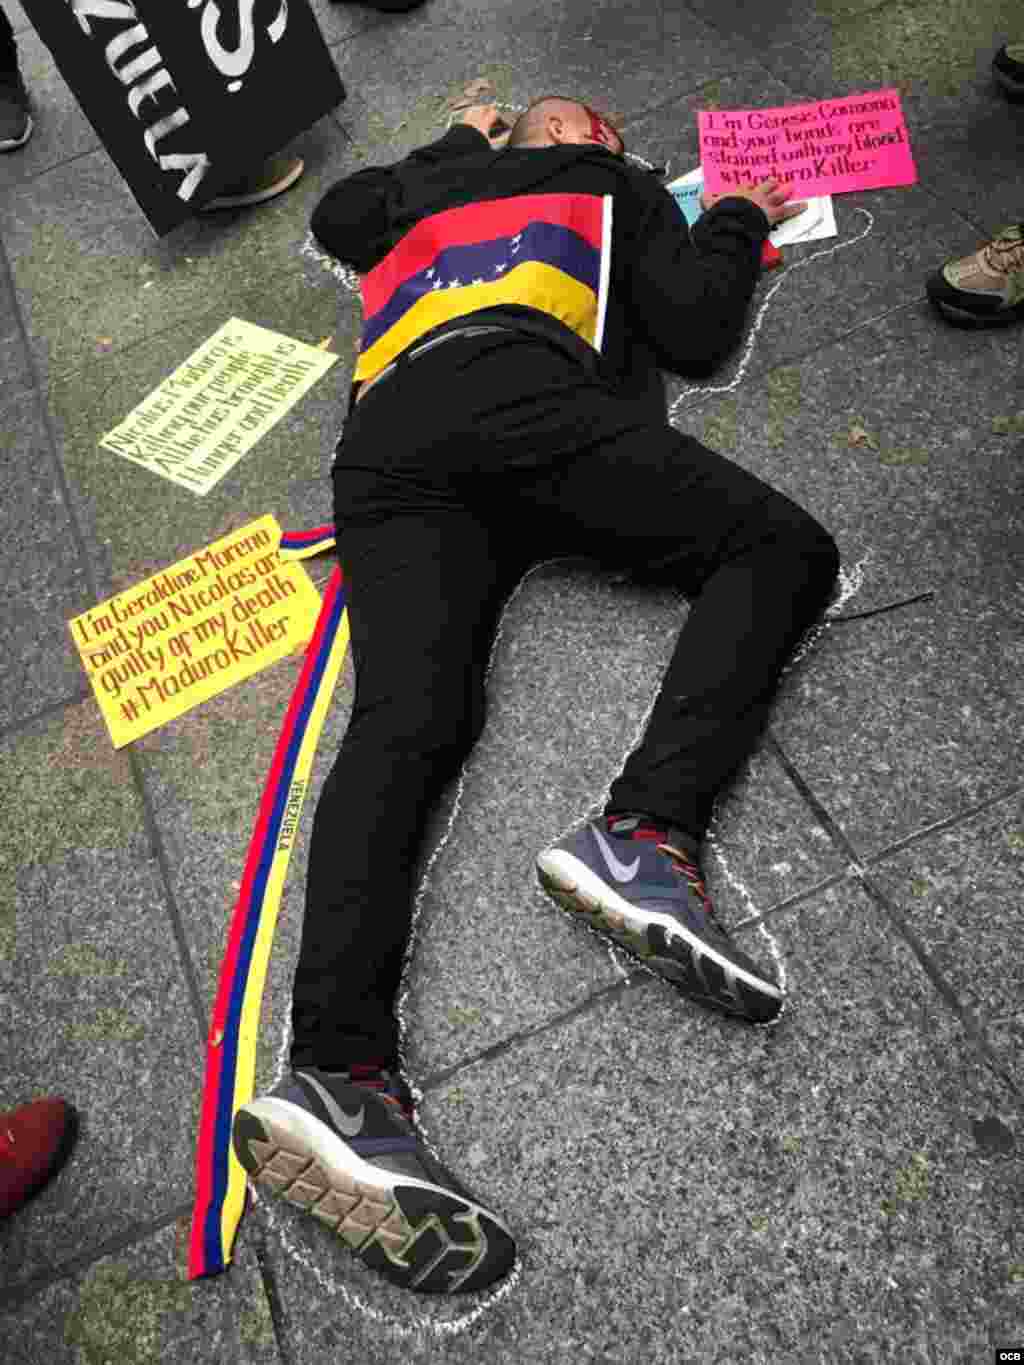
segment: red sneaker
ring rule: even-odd
[[[62,1099],[52,1097],[33,1101],[0,1115],[0,1217],[7,1216],[23,1205],[64,1164],[73,1143],[77,1127],[75,1110]]]

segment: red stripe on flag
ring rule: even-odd
[[[293,692],[264,787],[246,859],[240,891],[232,915],[207,1044],[206,1067],[196,1153],[196,1191],[189,1243],[189,1278],[193,1280],[224,1266],[209,1267],[205,1252],[205,1228],[213,1196],[214,1164],[217,1153],[216,1121],[222,1084],[229,1084],[234,1089],[235,1075],[222,1076],[224,1029],[233,991],[238,959],[250,913],[260,913],[262,906],[250,904],[253,883],[261,862],[276,795],[276,790],[295,726],[325,634],[330,613],[322,610],[306,653],[300,677]],[[339,590],[343,581],[340,570],[335,570]],[[230,1248],[221,1250],[225,1261]]]
[[[532,222],[540,221],[570,228],[598,252],[602,247],[603,207],[601,196],[581,194],[522,195],[467,205],[435,214],[417,224],[362,281],[364,316],[370,317],[381,308],[404,281],[429,267],[440,252],[450,246],[476,244],[515,234]]]

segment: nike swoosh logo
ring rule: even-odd
[[[631,865],[627,865],[619,860],[606,840],[595,827],[592,831],[600,849],[606,864],[613,875],[620,883],[629,882],[635,878],[640,864],[639,854]]]
[[[346,1136],[355,1137],[363,1130],[365,1115],[365,1106],[361,1106],[355,1114],[349,1114],[341,1108],[329,1091],[307,1072],[300,1072],[303,1078],[317,1093],[339,1131]]]

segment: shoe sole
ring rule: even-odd
[[[0,153],[15,150],[25,145],[31,136],[33,131],[34,126],[32,118],[28,116],[26,129],[24,135],[19,139],[7,139],[0,142]]]
[[[695,1001],[711,1006],[731,1016],[762,1024],[776,1020],[786,998],[779,988],[754,976],[713,949],[670,916],[642,911],[620,896],[580,860],[562,849],[542,853],[536,862],[541,886],[560,906],[618,944],[653,971],[664,977]]]
[[[1012,101],[1017,102],[1024,101],[1024,83],[1019,82],[997,70],[993,70],[993,75],[996,82],[1004,93]]]
[[[364,1160],[321,1120],[291,1102],[270,1096],[246,1104],[236,1116],[232,1134],[235,1153],[253,1182],[310,1214],[331,1229],[366,1265],[400,1286],[428,1293],[468,1292],[486,1287],[510,1268],[515,1256],[510,1232],[492,1213],[441,1186],[393,1173]]]
[[[1016,305],[999,313],[982,315],[962,309],[933,297],[929,296],[930,301],[935,309],[949,322],[958,326],[976,328],[1010,325],[1024,320],[1024,307]]]
[[[304,162],[299,160],[289,173],[273,185],[251,194],[226,198],[216,198],[201,206],[201,211],[219,211],[253,206],[265,202],[285,192],[300,178],[304,171]]]

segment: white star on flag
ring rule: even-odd
[[[444,284],[442,280],[437,279],[432,287],[432,292],[444,288]]]
[[[456,278],[449,282],[447,287],[450,289],[459,286],[462,282]]]
[[[479,285],[484,283],[484,280],[481,278],[475,278],[472,282],[473,285]]]
[[[432,267],[426,271],[426,277],[431,278],[435,275],[435,269],[436,268]]]
[[[499,274],[507,269],[507,264],[499,264],[495,266],[495,273]]]

